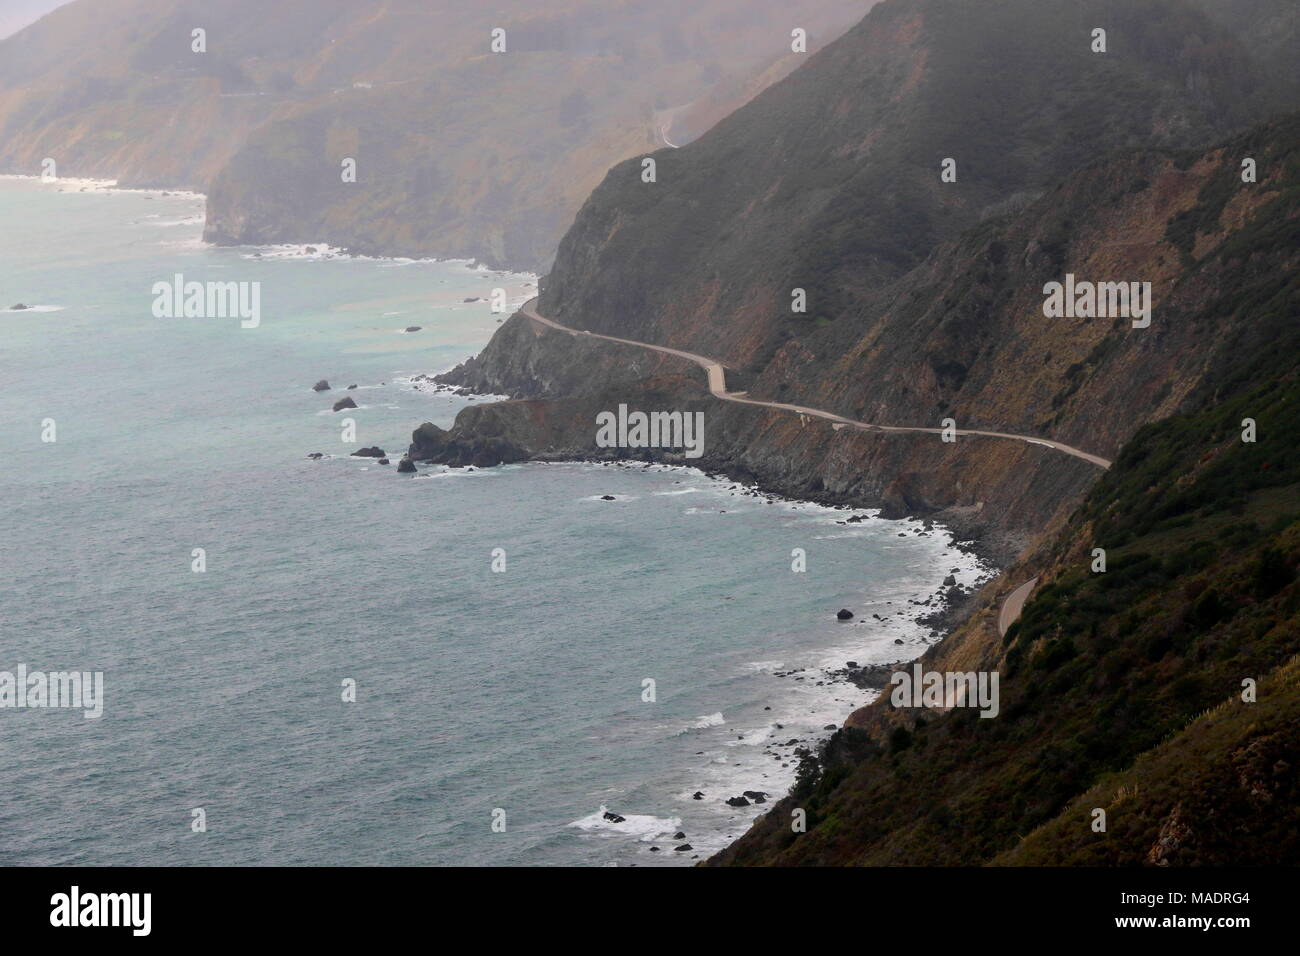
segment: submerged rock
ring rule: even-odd
[[[29,309],[29,307],[22,303],[17,303],[11,307],[11,311],[24,311]]]
[[[345,396],[345,397],[335,402],[332,410],[335,412],[346,409],[358,407],[355,402],[350,396]]]
[[[422,327],[418,326],[410,326],[405,328],[405,332],[410,333],[421,331]]]
[[[370,457],[380,459],[385,458],[386,454],[382,449],[377,446],[373,446],[366,448],[362,448],[350,454],[354,457]]]
[[[317,382],[313,387],[313,391],[320,392],[332,389],[327,380],[323,379]]]

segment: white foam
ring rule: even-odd
[[[568,825],[589,832],[633,836],[644,842],[651,842],[662,839],[668,839],[681,830],[682,820],[678,817],[660,818],[652,815],[623,813],[617,814],[624,818],[623,822],[615,823],[604,818],[604,813],[609,810],[603,804],[598,811],[573,822]]]
[[[32,182],[51,187],[60,192],[96,195],[119,194],[137,194],[153,196],[159,198],[191,200],[206,200],[206,195],[186,190],[153,188],[119,187],[118,180],[111,180],[75,177],[61,177],[50,179],[40,175],[0,174],[0,180],[10,180]]]

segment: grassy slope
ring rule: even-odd
[[[1300,646],[1300,375],[1293,360],[1300,351],[1300,286],[1295,271],[1300,225],[1300,126],[1294,118],[1248,135],[1239,144],[1269,162],[1285,164],[1289,186],[1215,251],[1197,260],[1195,234],[1231,218],[1236,163],[1203,189],[1200,202],[1170,231],[1188,250],[1190,282],[1201,269],[1227,270],[1237,282],[1187,320],[1223,324],[1236,331],[1212,356],[1205,381],[1180,414],[1139,431],[1060,535],[1042,566],[1057,569],[1040,587],[1003,643],[1001,717],[985,721],[971,711],[929,712],[883,741],[862,730],[842,730],[791,796],[715,862],[920,864],[1142,862],[1164,831],[1166,864],[1300,860],[1300,839],[1294,826],[1296,685],[1288,664]],[[1260,704],[1227,704],[1247,677],[1262,681]],[[1092,806],[1111,807],[1110,834],[1096,836],[1088,826]],[[808,811],[809,831],[801,836],[789,832],[789,810],[796,805]],[[1260,440],[1250,445],[1240,441],[1241,421],[1256,419]],[[1108,572],[1090,573],[1090,551],[1107,548]]]

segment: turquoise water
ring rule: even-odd
[[[0,669],[103,671],[105,712],[97,721],[70,709],[0,709],[0,759],[8,772],[0,813],[0,864],[682,864],[721,846],[761,810],[722,803],[745,788],[780,793],[793,775],[787,739],[814,740],[868,696],[845,684],[817,686],[822,666],[912,657],[924,646],[904,614],[954,567],[966,583],[980,571],[941,536],[920,537],[915,522],[842,523],[848,513],[745,496],[731,484],[682,469],[533,464],[475,471],[426,468],[414,479],[347,452],[377,443],[397,460],[421,420],[448,426],[467,399],[413,390],[411,375],[440,372],[481,348],[498,322],[485,303],[462,302],[505,286],[513,303],[530,296],[532,277],[481,273],[462,264],[355,260],[201,245],[201,199],[0,180],[0,310],[20,301],[41,310],[0,311],[0,495]],[[237,319],[154,319],[151,286],[180,272],[188,279],[261,282],[262,326],[242,330]],[[890,622],[843,625],[832,619],[841,605]],[[808,573],[791,573],[791,549],[807,550]],[[341,441],[340,419],[355,419],[357,446]],[[330,403],[347,393],[362,407],[335,414]],[[193,809],[204,809],[208,832],[192,832]],[[194,548],[206,550],[206,572],[191,571]],[[626,816],[623,825],[603,822],[601,805]],[[491,570],[495,548],[505,549],[506,571]],[[346,679],[356,681],[356,703],[341,700]],[[656,701],[642,701],[644,679],[655,680]],[[505,832],[493,831],[493,810],[504,810]],[[680,829],[695,850],[673,852]],[[47,418],[58,440],[41,441]],[[335,390],[311,392],[320,377]]]

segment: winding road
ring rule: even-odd
[[[1029,596],[1037,582],[1037,577],[1021,585],[1011,592],[1005,600],[1000,611],[998,622],[999,635],[1004,637],[1011,626],[1018,618]]]
[[[715,398],[737,403],[777,409],[830,421],[837,427],[847,427],[870,432],[905,432],[942,434],[944,430],[936,427],[880,425],[854,420],[826,411],[805,406],[748,398],[744,392],[730,392],[726,390],[724,366],[718,361],[682,350],[570,328],[539,314],[535,309],[537,298],[532,298],[519,308],[519,313],[544,326],[576,336],[586,336],[651,350],[685,359],[700,366],[706,373],[709,391]],[[992,431],[968,429],[955,429],[955,435],[992,437],[1018,441],[1049,448],[1083,460],[1104,469],[1110,467],[1111,461],[1062,443],[1035,437]]]
[[[846,427],[872,432],[909,432],[941,434],[944,429],[918,426],[895,426],[866,423],[810,407],[748,398],[744,392],[730,392],[726,390],[724,365],[718,361],[683,350],[581,330],[575,330],[537,313],[535,296],[523,304],[518,311],[527,318],[546,327],[575,336],[585,336],[650,350],[681,358],[694,363],[704,369],[710,393],[718,399],[743,404],[772,408],[831,421],[835,429]],[[1111,461],[1062,443],[1035,437],[994,431],[957,429],[955,434],[1007,439],[1045,447],[1083,460],[1104,469],[1111,467]],[[998,632],[1002,637],[1017,619],[1037,582],[1036,577],[1014,589],[1004,601],[999,613]]]

